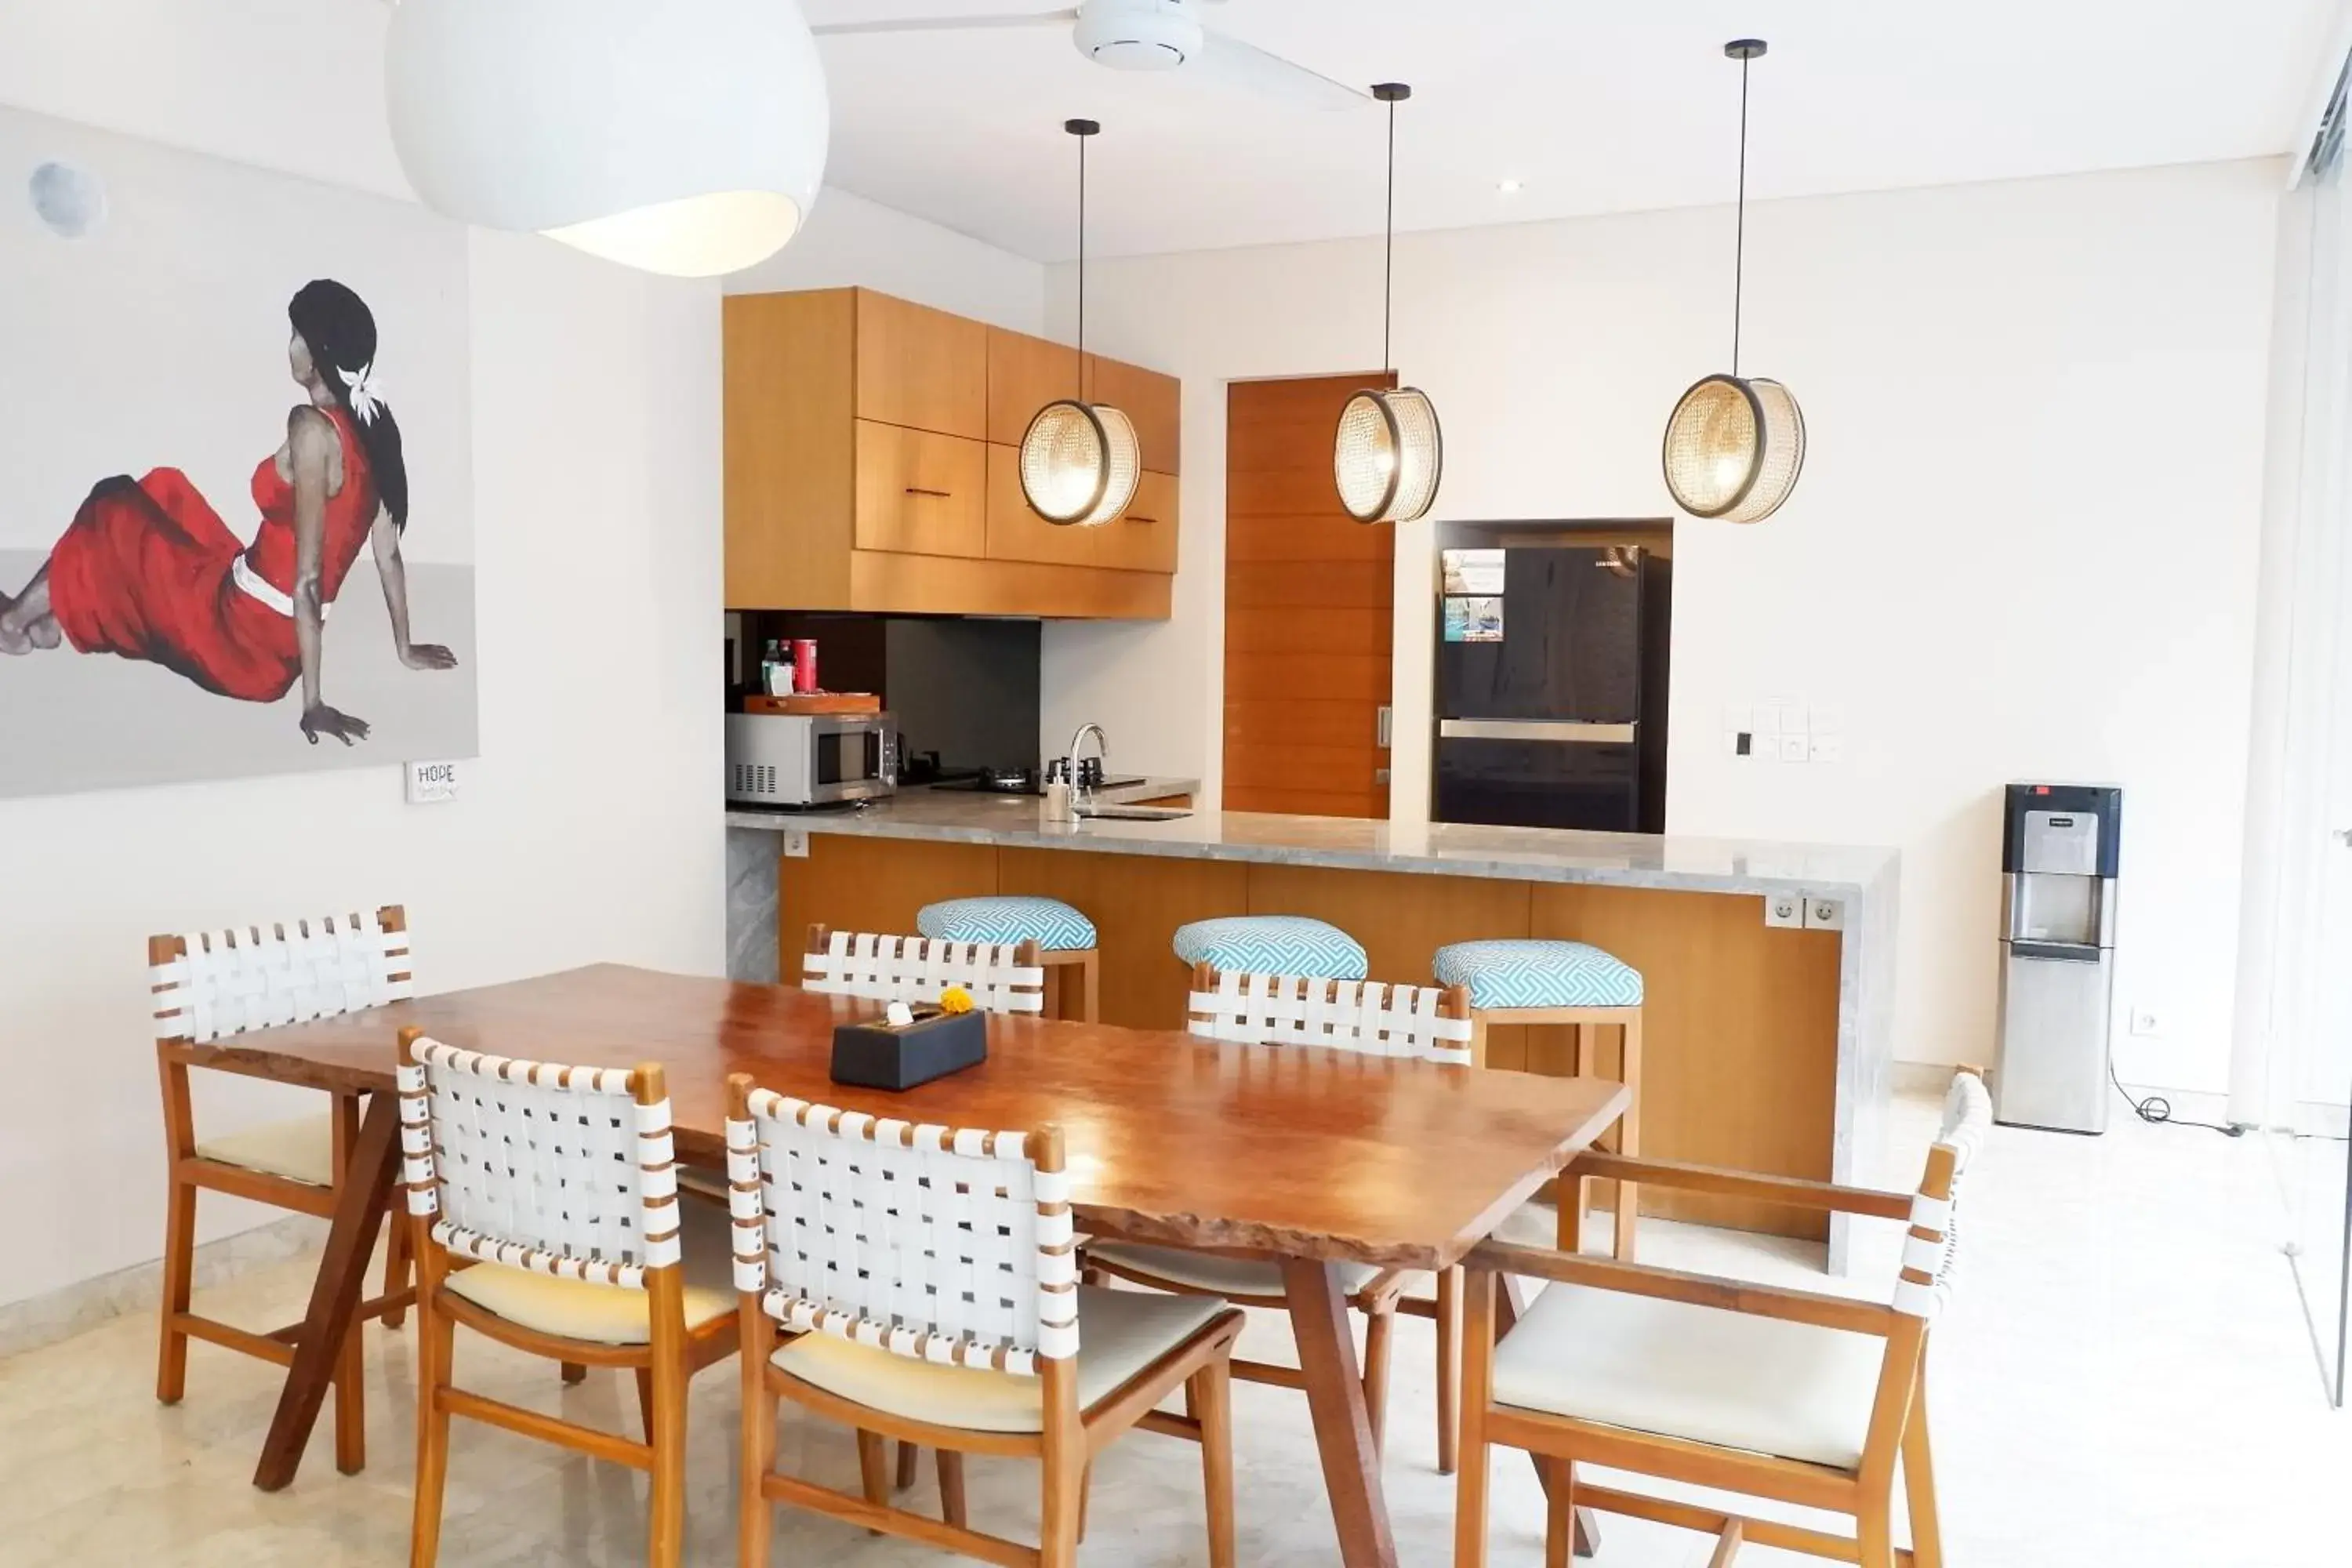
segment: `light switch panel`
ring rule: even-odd
[[[1843,761],[1843,738],[1841,734],[1814,732],[1809,739],[1810,760],[1816,763],[1835,763]]]

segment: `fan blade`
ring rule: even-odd
[[[986,16],[922,18],[905,18],[812,26],[811,33],[818,37],[912,32],[933,32],[995,28],[1007,28],[1072,24],[1079,15],[1074,8],[1054,12]]]
[[[1368,92],[1323,76],[1305,67],[1216,31],[1204,28],[1203,47],[1198,56],[1182,67],[1182,75],[1197,75],[1215,85],[1283,100],[1301,107],[1329,110],[1350,109],[1373,101]]]

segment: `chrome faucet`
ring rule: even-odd
[[[1084,773],[1080,764],[1080,750],[1089,732],[1096,740],[1103,773],[1108,775],[1108,742],[1106,732],[1099,724],[1090,722],[1081,726],[1074,735],[1068,756],[1073,795],[1081,799],[1091,795],[1092,790],[1084,784]]]

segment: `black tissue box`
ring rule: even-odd
[[[900,1028],[880,1020],[835,1026],[830,1076],[837,1083],[890,1090],[904,1090],[986,1060],[987,1032],[984,1016],[977,1010],[952,1016],[931,1008],[917,1008],[915,1022]]]

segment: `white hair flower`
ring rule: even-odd
[[[339,369],[338,374],[347,390],[347,402],[353,415],[364,425],[372,425],[382,412],[383,405],[382,391],[371,363],[356,371]]]

